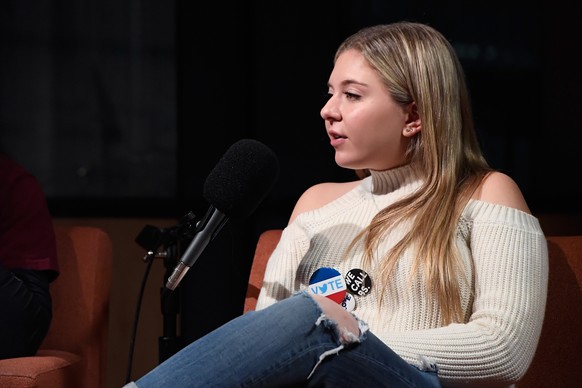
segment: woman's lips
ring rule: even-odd
[[[330,145],[334,147],[334,148],[339,146],[343,144],[347,139],[348,138],[342,137],[331,137]]]
[[[329,132],[330,142],[330,144],[334,147],[340,146],[340,145],[344,143],[347,139],[346,137],[334,132]]]

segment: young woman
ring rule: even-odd
[[[536,218],[532,215],[515,181],[489,167],[480,149],[473,126],[469,99],[461,66],[450,43],[436,30],[425,24],[402,22],[362,29],[339,45],[328,84],[329,100],[320,112],[339,166],[357,171],[363,179],[345,183],[322,183],[309,188],[298,201],[278,245],[269,261],[256,311],[245,314],[197,340],[135,382],[139,388],[167,386],[193,387],[282,386],[377,387],[432,387],[467,384],[474,386],[512,385],[524,375],[534,355],[541,330],[546,298],[548,268],[546,239]]]

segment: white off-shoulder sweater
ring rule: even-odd
[[[548,268],[547,242],[536,217],[519,210],[472,199],[463,211],[458,223],[457,241],[463,260],[474,265],[466,265],[467,273],[461,274],[471,281],[461,292],[466,322],[442,326],[436,296],[427,291],[419,275],[411,285],[409,277],[412,262],[411,251],[401,257],[391,284],[383,289],[374,288],[375,271],[367,271],[372,281],[372,292],[364,296],[357,296],[354,314],[367,323],[372,332],[409,363],[422,367],[420,359],[427,358],[437,364],[441,381],[446,385],[477,383],[511,385],[525,373],[533,357],[541,331],[547,294]],[[261,309],[298,291],[307,289],[310,277],[318,268],[331,267],[345,275],[349,270],[362,267],[362,252],[357,250],[346,259],[342,259],[348,245],[357,233],[365,227],[379,210],[417,189],[421,183],[408,165],[387,171],[375,172],[354,189],[321,208],[301,214],[284,229],[281,239],[269,260],[256,309]],[[395,244],[405,231],[402,226],[386,236],[380,247],[381,253]],[[378,304],[380,292],[384,294],[382,306]]]

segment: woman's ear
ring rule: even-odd
[[[422,125],[420,117],[418,113],[417,107],[415,102],[411,102],[406,109],[407,117],[406,124],[403,130],[403,135],[407,137],[411,137],[419,133],[422,129]]]

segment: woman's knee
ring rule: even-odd
[[[361,334],[359,324],[355,317],[338,304],[329,298],[318,295],[312,295],[313,299],[317,302],[321,309],[324,317],[334,322],[337,326],[340,339],[342,343],[350,343],[358,340]]]

